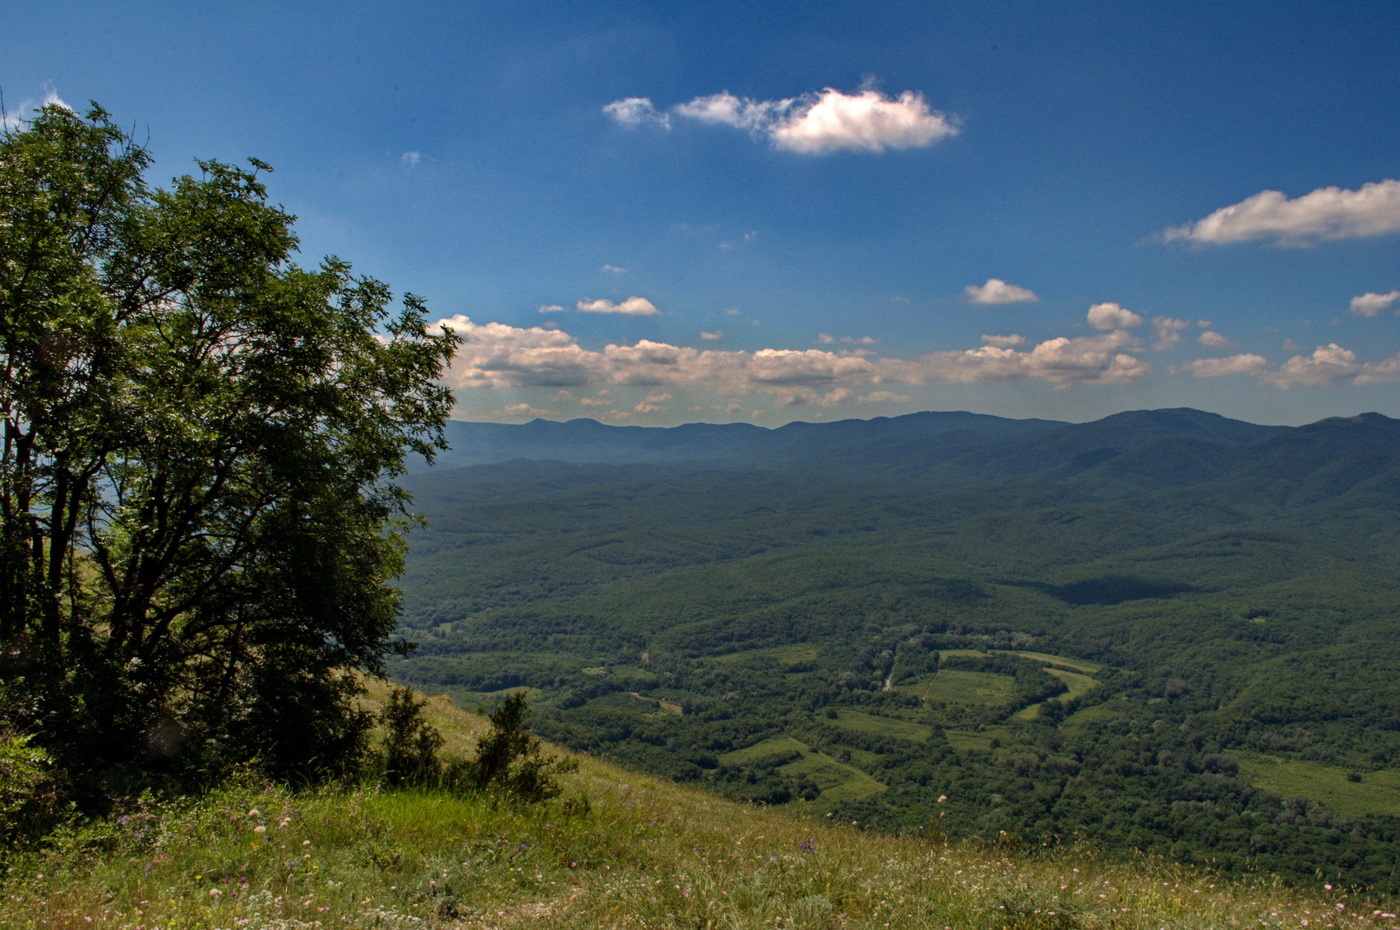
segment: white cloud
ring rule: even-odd
[[[982,342],[987,345],[1006,348],[1023,345],[1026,341],[1024,337],[1016,334],[1002,335],[983,334],[981,337]]]
[[[875,391],[857,398],[857,402],[861,404],[885,403],[889,402],[896,403],[907,403],[912,401],[912,397],[888,391]]]
[[[638,316],[650,316],[660,312],[648,299],[637,296],[632,296],[619,303],[604,299],[590,300],[580,300],[576,305],[578,310],[582,312],[606,314],[616,314]]]
[[[1232,340],[1212,330],[1206,330],[1198,335],[1197,340],[1199,344],[1209,349],[1217,350],[1233,348],[1235,344]]]
[[[1400,298],[1400,290],[1394,290],[1386,294],[1373,293],[1369,292],[1353,298],[1350,302],[1350,312],[1354,315],[1365,317],[1375,317],[1389,310]]]
[[[1102,330],[1128,329],[1142,325],[1143,317],[1125,308],[1114,302],[1107,302],[1092,305],[1088,311],[1087,318],[1089,325],[1095,329]]]
[[[825,345],[834,344],[836,340],[833,336],[824,332],[820,332],[817,337],[819,343]]]
[[[1191,360],[1182,364],[1180,369],[1196,377],[1210,378],[1241,374],[1257,375],[1267,370],[1269,364],[1265,358],[1256,354],[1242,354],[1223,358],[1212,358]]]
[[[824,154],[840,151],[883,152],[887,150],[929,146],[960,131],[956,119],[932,110],[921,93],[906,90],[897,97],[888,97],[871,88],[849,95],[828,87],[819,93],[777,100],[752,100],[724,92],[695,98],[672,109],[677,116],[706,123],[733,126],[770,141],[779,149],[806,154]],[[669,117],[655,110],[649,98],[628,98],[607,105],[603,110],[625,125],[636,126],[649,121],[669,126]]]
[[[44,84],[44,95],[40,100],[28,99],[22,101],[13,113],[7,111],[0,115],[0,128],[7,132],[20,130],[23,121],[32,119],[40,108],[52,105],[72,111],[74,109],[60,98],[53,88]]]
[[[549,305],[541,305],[538,309],[538,313],[552,313],[563,312],[566,310],[563,306],[555,304]]]
[[[1331,386],[1341,381],[1355,378],[1360,372],[1355,353],[1334,343],[1318,347],[1311,356],[1293,356],[1280,369],[1267,375],[1265,379],[1279,388]]]
[[[844,336],[839,340],[845,344],[868,345],[872,345],[877,342],[873,337],[867,336],[858,337]]]
[[[723,332],[718,330],[711,332],[701,331],[701,338],[708,341],[718,340],[723,338]]]
[[[1400,181],[1388,180],[1365,184],[1359,190],[1325,187],[1291,200],[1279,191],[1265,190],[1237,204],[1222,208],[1194,223],[1167,229],[1161,234],[1164,241],[1185,241],[1195,244],[1225,244],[1256,240],[1271,240],[1277,244],[1298,245],[1319,241],[1366,237],[1400,232]]]
[[[672,394],[668,392],[660,392],[647,395],[645,399],[637,404],[633,409],[634,413],[644,414],[664,411],[667,408],[663,405],[672,399]]]
[[[607,273],[615,273],[619,274],[627,272],[627,269],[622,267],[616,266],[609,264],[604,264],[600,270]]]
[[[422,158],[421,153],[417,151],[405,151],[400,157],[400,161],[403,166],[410,169],[414,168],[420,165]]]
[[[983,286],[968,285],[964,290],[965,295],[972,303],[982,305],[994,305],[1038,301],[1037,295],[1029,289],[1009,284],[1001,279],[989,278]]]
[[[610,405],[611,401],[605,398],[584,397],[579,399],[580,406],[595,407],[601,407]]]
[[[670,116],[655,109],[650,99],[645,97],[629,97],[608,104],[603,107],[603,112],[623,126],[633,128],[646,124],[658,125],[664,128],[670,128]]]
[[[809,154],[821,154],[843,150],[882,152],[886,150],[925,147],[959,132],[958,126],[943,114],[931,111],[922,95],[906,90],[897,98],[887,98],[872,89],[849,96],[827,87],[810,105],[801,104],[771,131],[771,135],[778,148]]]
[[[1050,339],[1028,350],[991,345],[967,351],[940,352],[910,359],[878,357],[866,351],[763,349],[751,352],[702,349],[643,340],[631,345],[610,344],[596,350],[584,348],[565,332],[539,327],[519,328],[497,323],[478,324],[463,315],[439,322],[458,334],[461,343],[445,380],[455,388],[549,387],[558,388],[606,385],[642,385],[665,389],[687,387],[707,390],[732,398],[751,393],[767,394],[783,404],[838,404],[834,391],[877,386],[1041,380],[1061,386],[1073,383],[1117,383],[1136,380],[1151,368],[1130,353],[1142,348],[1129,334],[1119,331],[1092,337]]]
[[[1173,348],[1179,344],[1182,338],[1182,331],[1190,326],[1190,321],[1163,316],[1152,318],[1151,322],[1157,340],[1153,346],[1154,350],[1161,351]]]

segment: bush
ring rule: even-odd
[[[521,691],[509,696],[490,713],[491,729],[478,743],[476,759],[459,766],[455,775],[475,790],[500,792],[513,802],[536,803],[558,796],[561,789],[555,776],[576,770],[577,762],[544,755],[542,744],[528,729],[529,708],[525,692]]]

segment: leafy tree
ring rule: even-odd
[[[453,352],[454,336],[429,330],[422,302],[409,294],[394,313],[388,288],[331,257],[312,270],[294,264],[293,217],[268,201],[258,160],[247,169],[211,161],[161,191],[145,184],[149,154],[95,105],[85,116],[51,105],[0,139],[0,710],[71,768],[215,766],[253,754],[277,775],[317,774],[358,758],[369,721],[355,706],[356,671],[375,672],[393,651],[399,595],[389,582],[401,571],[408,499],[394,482],[407,454],[440,450],[451,394],[434,380]]]

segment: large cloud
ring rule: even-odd
[[[1366,184],[1356,191],[1327,186],[1292,200],[1279,191],[1265,190],[1237,204],[1225,207],[1194,223],[1167,229],[1161,236],[1167,241],[1185,241],[1197,244],[1225,244],[1256,240],[1271,240],[1280,244],[1305,244],[1317,241],[1365,237],[1400,232],[1400,180],[1386,180]]]
[[[549,387],[632,385],[699,389],[730,397],[753,393],[767,394],[782,403],[836,404],[847,398],[852,389],[876,385],[1029,381],[1042,380],[1056,385],[1127,382],[1143,376],[1150,367],[1130,353],[1142,348],[1129,334],[1119,331],[1092,337],[1050,339],[1026,351],[992,344],[971,350],[934,353],[911,359],[882,358],[865,351],[762,349],[750,352],[700,349],[644,340],[632,345],[609,344],[598,350],[585,349],[564,331],[541,327],[519,328],[497,323],[479,324],[462,315],[438,323],[456,332],[461,341],[446,380],[456,388]]]
[[[1029,289],[1009,284],[1001,279],[989,278],[985,284],[980,286],[970,285],[964,289],[964,294],[972,303],[982,305],[996,305],[1023,302],[1033,302],[1038,300],[1037,295]]]
[[[806,154],[824,154],[840,151],[883,152],[887,150],[925,147],[960,132],[956,119],[932,110],[921,93],[906,90],[897,97],[888,97],[871,88],[850,95],[829,87],[818,93],[776,100],[754,100],[723,92],[694,99],[673,108],[674,115],[707,123],[733,126],[769,140],[779,149]],[[648,98],[634,97],[612,102],[602,109],[616,121],[631,128],[649,122],[669,126],[669,115],[656,110]]]

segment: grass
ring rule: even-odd
[[[1258,753],[1232,752],[1244,776],[1254,786],[1292,797],[1299,797],[1319,802],[1345,816],[1358,817],[1374,814],[1400,815],[1400,770],[1387,770],[1359,773],[1360,781],[1350,781],[1347,769],[1304,760],[1290,760]]]
[[[850,731],[885,736],[918,742],[926,742],[932,735],[933,730],[929,726],[868,713],[848,708],[840,708],[836,725]]]
[[[1101,670],[1104,666],[1089,661],[1044,653],[1024,651],[1016,651],[1017,655],[1050,665],[1056,665],[1091,675]]]
[[[1014,690],[1014,680],[1008,676],[984,672],[967,671],[958,669],[942,669],[930,683],[925,692],[926,700],[958,704],[989,705],[1005,704],[1011,700]]]
[[[559,802],[522,810],[482,797],[350,789],[294,791],[253,781],[231,784],[196,799],[132,802],[116,817],[63,831],[37,852],[12,853],[0,889],[0,927],[227,928],[424,928],[430,930],[714,927],[728,930],[909,927],[1044,930],[1204,930],[1397,927],[1397,918],[1340,889],[1291,890],[1273,882],[1231,883],[1155,861],[1109,862],[1081,848],[1026,855],[1005,849],[872,834],[850,826],[742,805],[585,759],[565,788],[574,812]],[[429,708],[458,744],[480,730],[481,722],[440,699]]]
[[[993,739],[1004,739],[1010,734],[1004,727],[990,727],[980,731],[954,730],[945,730],[944,734],[950,746],[954,749],[961,752],[974,751],[982,752],[991,751]]]
[[[1045,671],[1064,682],[1069,690],[1058,697],[1059,700],[1068,700],[1076,698],[1088,692],[1099,684],[1096,680],[1086,675],[1057,668],[1046,668]],[[1035,720],[1039,715],[1044,702],[1025,707],[1013,715],[1013,719],[1021,721]]]
[[[748,747],[719,756],[720,763],[733,766],[797,752],[803,757],[776,768],[780,774],[795,777],[808,777],[822,790],[821,799],[834,803],[865,798],[884,790],[886,786],[859,769],[841,762],[824,753],[811,749],[809,745],[788,735],[766,739]]]

